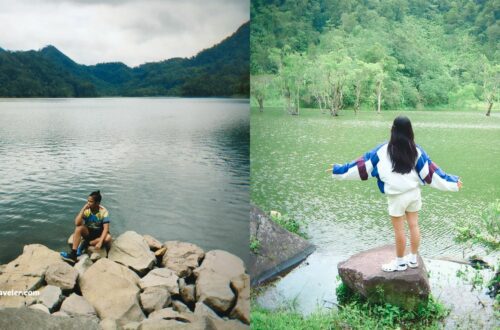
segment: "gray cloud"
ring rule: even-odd
[[[131,66],[135,66],[146,62],[157,61],[175,57],[191,57],[201,50],[209,47],[233,33],[240,25],[249,20],[249,0],[215,0],[207,1],[197,0],[185,1],[163,0],[129,0],[121,1],[73,0],[53,0],[39,1],[19,0],[15,2],[0,0],[0,47],[11,50],[39,49],[51,43],[79,63],[88,64],[115,61],[121,61]]]

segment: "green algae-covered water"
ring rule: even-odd
[[[344,258],[366,249],[393,242],[393,231],[387,211],[386,197],[379,192],[375,179],[364,181],[334,181],[325,170],[333,163],[343,163],[353,160],[380,143],[388,140],[393,119],[400,114],[408,115],[413,124],[416,142],[425,149],[433,161],[449,174],[459,175],[465,186],[459,193],[437,191],[427,186],[423,187],[423,208],[420,214],[420,224],[422,236],[421,252],[425,257],[448,256],[462,256],[463,247],[453,242],[455,225],[462,219],[479,219],[482,211],[489,203],[500,197],[500,115],[494,112],[491,117],[487,117],[481,112],[419,111],[385,111],[378,115],[374,112],[362,112],[356,115],[351,111],[344,111],[336,118],[313,109],[302,110],[300,116],[289,116],[278,108],[270,108],[261,113],[256,108],[251,111],[251,201],[265,210],[277,210],[307,224],[306,231],[311,241],[322,251]]]
[[[442,169],[451,174],[459,175],[465,186],[459,193],[443,192],[423,186],[423,208],[419,215],[422,238],[420,250],[430,277],[432,294],[450,310],[450,314],[443,323],[445,329],[467,328],[496,328],[499,324],[493,313],[493,301],[487,294],[487,288],[472,288],[470,281],[457,278],[457,272],[473,272],[469,266],[435,259],[444,256],[461,259],[465,247],[454,242],[455,225],[462,220],[478,221],[484,208],[500,196],[500,116],[495,112],[489,119],[481,112],[385,111],[381,114],[362,112],[357,115],[345,110],[336,118],[322,114],[318,110],[306,109],[298,117],[286,115],[282,109],[271,108],[260,114],[256,108],[251,111],[251,201],[266,211],[277,210],[303,222],[310,241],[316,245],[317,250],[297,268],[265,289],[256,300],[260,306],[271,309],[293,305],[296,310],[306,315],[320,309],[336,308],[335,288],[339,285],[337,264],[358,252],[386,244],[393,244],[394,236],[387,210],[386,198],[378,190],[375,178],[368,181],[334,181],[326,170],[331,164],[351,161],[388,138],[393,119],[400,114],[408,115],[413,123],[416,140]],[[495,274],[490,270],[482,270],[485,283]],[[482,249],[467,249],[467,255],[476,252],[483,254]],[[496,264],[497,256],[491,255],[487,261]]]

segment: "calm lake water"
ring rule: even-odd
[[[142,98],[100,98],[93,99],[0,99],[0,263],[6,263],[20,254],[24,244],[41,243],[55,250],[67,249],[66,241],[74,228],[74,219],[90,192],[100,188],[103,197],[102,204],[109,209],[111,221],[110,232],[115,236],[129,230],[152,235],[161,241],[182,240],[197,244],[206,250],[226,249],[247,261],[248,247],[249,192],[249,100],[221,99]]]

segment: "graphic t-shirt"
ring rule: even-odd
[[[103,226],[104,223],[108,223],[110,222],[109,218],[109,214],[107,210],[102,206],[99,206],[99,210],[96,214],[92,213],[90,209],[86,209],[83,214],[83,219],[86,226],[91,230],[102,230]]]

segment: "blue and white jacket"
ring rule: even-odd
[[[417,160],[414,168],[411,172],[404,174],[397,173],[392,171],[392,163],[387,149],[389,143],[385,143],[378,146],[352,162],[342,165],[334,164],[332,171],[332,177],[341,180],[367,180],[369,176],[377,178],[378,186],[381,192],[390,195],[403,193],[423,185],[428,184],[432,187],[445,191],[458,191],[458,177],[454,175],[448,175],[437,166],[429,157],[421,147],[417,145]]]

